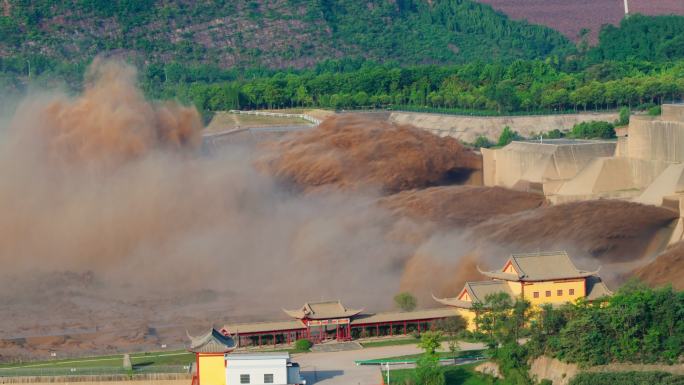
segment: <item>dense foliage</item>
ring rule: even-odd
[[[674,291],[670,288],[652,289],[633,283],[626,286],[602,303],[590,303],[582,302],[557,309],[545,306],[531,328],[532,337],[527,346],[537,354],[548,354],[568,362],[573,362],[588,366],[619,362],[651,363],[660,362],[675,363],[684,352],[684,293]]]
[[[595,73],[605,64],[590,67],[580,72],[565,72],[555,63],[548,61],[516,61],[510,65],[473,63],[459,66],[418,66],[404,67],[366,62],[342,62],[348,70],[339,72],[331,69],[337,62],[326,62],[312,70],[280,72],[248,80],[243,79],[214,83],[198,81],[191,76],[175,81],[163,81],[163,70],[154,72],[148,70],[145,77],[147,91],[158,97],[176,97],[193,102],[203,110],[272,108],[302,106],[342,109],[357,108],[389,108],[410,109],[416,106],[428,107],[427,111],[488,114],[528,113],[536,111],[553,112],[606,109],[622,106],[636,107],[684,99],[684,61],[669,64],[633,63],[610,64],[613,68],[608,78]]]
[[[590,121],[579,123],[573,126],[569,136],[573,138],[590,139],[606,139],[615,138],[616,134],[612,123],[603,121]]]
[[[648,17],[637,14],[622,20],[619,27],[608,25],[601,30],[599,38],[600,44],[589,51],[589,59],[595,62],[600,62],[606,60],[626,60],[630,59],[649,60],[667,60],[684,58],[684,17],[676,16],[662,16]]]
[[[676,375],[660,372],[608,372],[604,373],[580,373],[570,381],[570,385],[613,385],[617,384],[624,385],[679,385],[684,384],[684,376]]]
[[[490,7],[471,0],[383,0],[370,2],[358,0],[287,0],[283,1],[243,0],[236,1],[216,0],[187,1],[179,0],[74,0],[62,1],[38,0],[32,1],[6,0],[0,12],[0,51],[27,58],[40,52],[49,58],[71,63],[104,52],[124,52],[144,56],[145,60],[167,61],[171,58],[183,63],[202,63],[225,67],[231,66],[304,67],[327,58],[345,56],[397,61],[403,63],[461,63],[476,59],[498,60],[527,59],[563,54],[572,50],[572,44],[557,31],[522,21],[513,21]]]

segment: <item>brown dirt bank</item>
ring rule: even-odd
[[[358,115],[343,115],[328,118],[315,129],[291,134],[280,141],[269,144],[264,149],[267,153],[258,163],[260,167],[282,180],[308,191],[326,186],[345,189],[376,188],[388,193],[465,180],[473,170],[481,168],[481,159],[473,152],[465,148],[453,138],[442,138],[409,125],[399,125]]]
[[[512,250],[528,251],[566,248],[571,253],[596,259],[602,262],[625,262],[640,259],[649,248],[659,230],[669,225],[677,215],[667,209],[618,200],[596,200],[562,204],[516,214],[483,223],[473,228],[473,234],[482,241],[505,246]]]
[[[508,214],[496,215],[487,220],[483,217],[478,218],[481,222],[460,231],[449,231],[443,227],[431,228],[432,237],[422,242],[416,252],[406,264],[401,278],[401,288],[415,293],[423,302],[430,301],[430,292],[441,295],[455,295],[466,280],[485,279],[477,272],[476,265],[488,268],[499,268],[509,253],[564,249],[569,252],[580,268],[591,269],[604,265],[601,275],[614,287],[629,276],[628,272],[643,261],[644,256],[656,251],[664,240],[663,231],[677,216],[668,210],[624,201],[608,200],[576,202],[553,206],[525,209],[525,204],[531,204],[535,201],[522,195],[517,201],[501,195],[498,199],[478,199],[481,203],[472,207],[473,212],[506,206],[513,211],[517,206],[521,211]],[[449,222],[451,206],[440,210],[426,210],[424,215],[432,220]],[[674,280],[673,275],[667,275],[662,281]],[[505,190],[496,194],[510,194]],[[408,208],[413,207],[409,199]]]
[[[380,205],[391,210],[396,214],[418,220],[427,220],[442,225],[457,227],[465,227],[478,224],[499,215],[507,215],[536,208],[542,206],[546,201],[542,195],[512,190],[499,187],[469,186],[441,186],[405,191],[380,199]]]
[[[629,274],[650,285],[659,286],[670,284],[677,290],[684,290],[684,242],[678,242],[670,247],[649,264],[637,269]]]

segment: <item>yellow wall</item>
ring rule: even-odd
[[[585,286],[583,278],[582,280],[572,281],[562,281],[556,282],[552,281],[546,282],[535,282],[525,283],[524,290],[524,298],[530,302],[533,305],[562,303],[574,301],[579,298],[585,297]],[[534,292],[539,292],[539,298],[534,298]],[[547,290],[551,292],[551,296],[547,298],[546,294]],[[569,294],[570,289],[574,289],[574,295]],[[558,290],[562,290],[562,296],[558,296]]]
[[[511,291],[515,297],[519,297],[521,295],[522,287],[521,283],[516,281],[506,281]]]
[[[204,355],[200,354],[199,359],[199,375],[200,385],[226,385],[225,381],[226,377],[224,358],[224,355]]]
[[[469,331],[474,331],[476,330],[475,319],[475,312],[471,310],[467,309],[458,308],[457,310],[459,315],[463,317],[466,321],[466,329]]]

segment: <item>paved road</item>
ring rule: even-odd
[[[303,376],[306,380],[308,385],[377,385],[381,383],[380,371],[378,366],[356,366],[353,361],[383,358],[421,353],[422,351],[415,345],[399,345],[383,347],[369,348],[360,350],[337,352],[326,352],[299,354],[293,355],[293,360],[299,363]],[[485,345],[461,342],[460,350],[476,350],[483,349]],[[442,349],[447,349],[445,344]]]

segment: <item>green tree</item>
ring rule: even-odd
[[[459,348],[458,339],[458,335],[466,329],[467,324],[466,320],[459,316],[449,317],[445,319],[441,320],[436,323],[436,328],[442,332],[446,338],[449,350],[455,358]]]
[[[619,112],[619,118],[617,122],[616,121],[616,125],[621,126],[625,126],[629,124],[630,116],[630,109],[627,107],[622,107]]]
[[[407,292],[403,292],[395,295],[394,300],[396,306],[403,311],[411,311],[415,309],[417,305],[417,299],[411,293]]]
[[[424,350],[425,354],[432,355],[436,354],[436,350],[441,346],[441,340],[442,336],[441,332],[435,331],[428,331],[421,334],[421,338],[418,344],[418,347]]]
[[[435,351],[441,346],[441,333],[439,332],[428,331],[421,335],[421,339],[418,346],[425,351],[422,356],[417,360],[415,375],[416,384],[439,385],[445,385],[445,380],[444,373],[439,364],[439,358]]]

